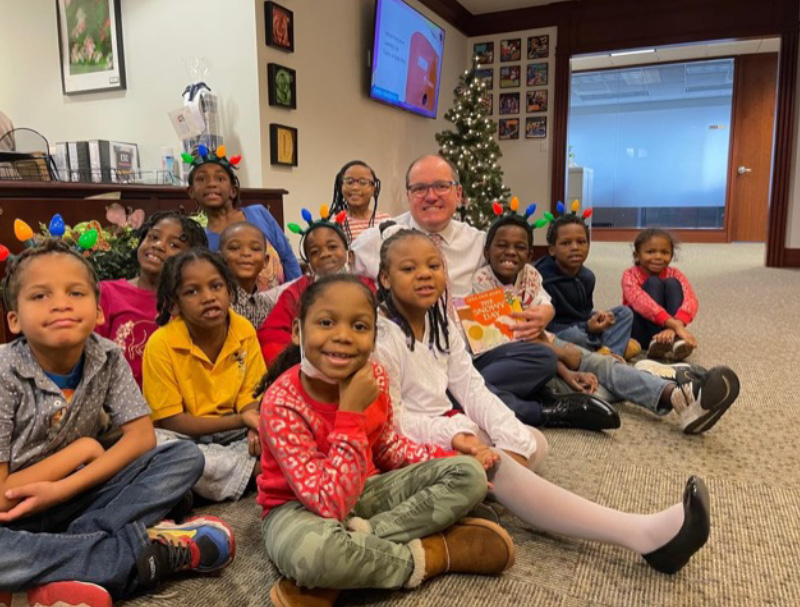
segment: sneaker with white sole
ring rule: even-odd
[[[668,380],[676,381],[679,370],[690,371],[696,376],[700,377],[704,376],[707,371],[704,367],[693,363],[680,363],[668,364],[648,359],[644,359],[637,362],[633,365],[634,368]]]
[[[652,340],[650,343],[646,354],[647,358],[664,359],[668,353],[672,351],[672,344],[666,343],[657,342],[656,340]]]
[[[740,388],[740,382],[735,372],[727,366],[719,366],[713,367],[703,374],[699,374],[690,367],[681,367],[676,370],[676,390],[678,394],[673,393],[673,397],[682,399],[682,406],[679,410],[676,406],[683,432],[687,434],[701,434],[713,427],[738,397]]]
[[[672,345],[671,351],[673,359],[677,361],[681,361],[685,359],[691,355],[694,349],[688,342],[682,339],[676,339]]]
[[[26,591],[14,594],[0,591],[0,607],[112,607],[112,600],[108,591],[98,585],[86,582],[72,581],[62,581],[36,586]]]

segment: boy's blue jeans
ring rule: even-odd
[[[618,355],[623,356],[630,338],[633,321],[633,312],[627,306],[618,306],[610,310],[614,315],[616,320],[615,324],[601,334],[589,334],[584,323],[553,329],[554,334],[563,340],[593,351],[605,346]]]
[[[44,512],[0,526],[0,589],[13,592],[52,582],[77,580],[99,584],[117,598],[129,596],[137,590],[136,559],[149,541],[146,530],[160,521],[195,483],[202,473],[204,461],[200,450],[190,441],[176,441],[156,448],[142,455],[106,482]]]

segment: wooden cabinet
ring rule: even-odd
[[[40,222],[47,225],[54,214],[60,213],[69,226],[95,218],[105,226],[105,208],[114,200],[86,198],[92,196],[120,192],[119,203],[126,207],[143,209],[148,215],[159,210],[182,209],[191,214],[196,210],[196,204],[188,198],[185,188],[168,186],[7,181],[0,181],[0,244],[6,245],[12,253],[20,252],[23,246],[14,236],[13,225],[16,218],[22,219],[38,232]],[[283,197],[288,191],[280,189],[241,189],[240,196],[242,205],[261,204],[267,207],[279,224],[283,227]],[[0,343],[6,342],[5,311],[0,326]],[[5,274],[5,261],[0,266],[0,276]]]

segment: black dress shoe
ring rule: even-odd
[[[685,520],[681,528],[675,537],[662,547],[643,556],[650,566],[663,573],[674,574],[684,567],[695,553],[707,542],[710,532],[710,505],[708,491],[702,479],[693,475],[688,481],[685,488],[683,499]]]
[[[614,429],[620,427],[620,419],[618,414],[605,400],[593,395],[576,393],[553,395],[550,401],[542,407],[542,427],[574,428],[592,430]]]

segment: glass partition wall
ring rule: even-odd
[[[641,228],[651,226],[685,229],[722,229],[724,224],[731,128],[734,73],[734,59],[727,58],[572,72],[571,89],[568,125],[568,160],[567,201],[578,199],[584,208],[593,207],[593,227],[622,228]]]

